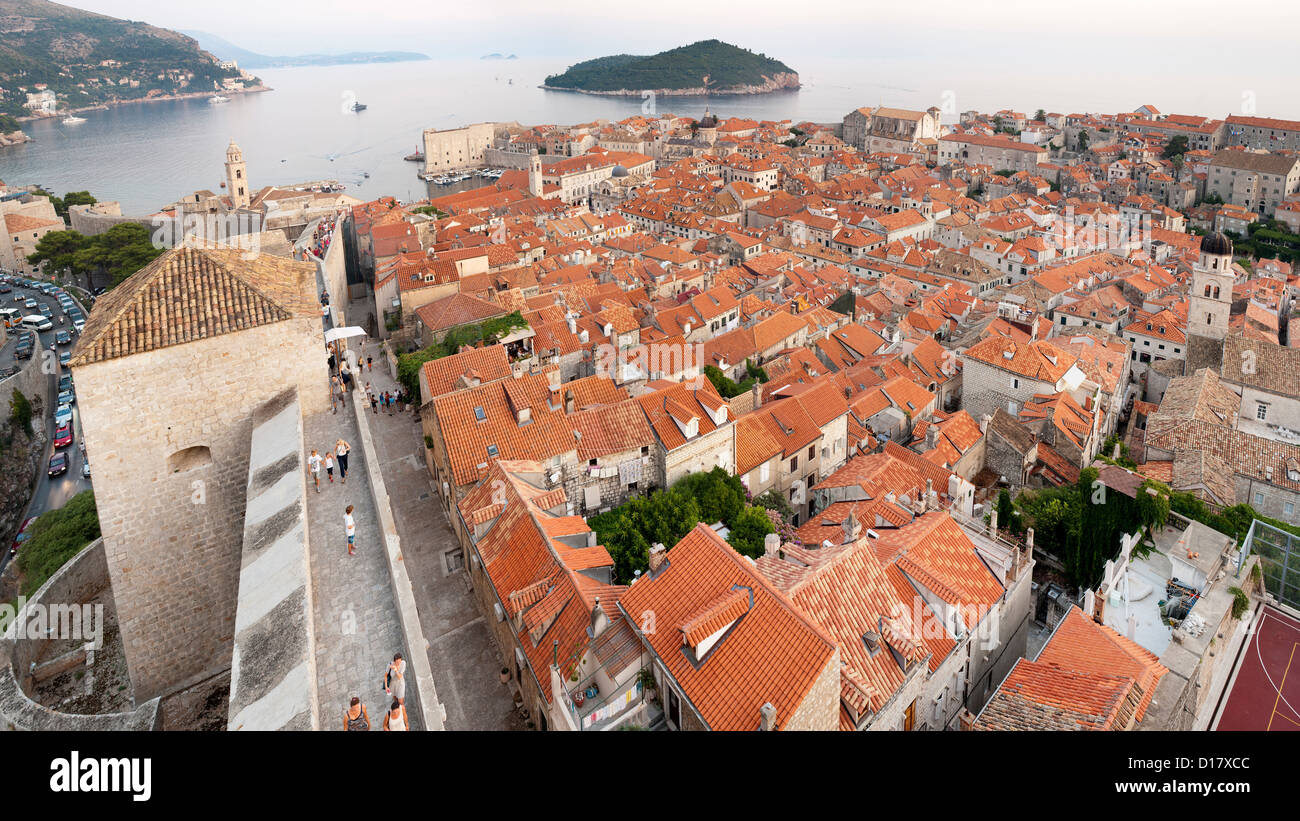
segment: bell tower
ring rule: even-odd
[[[246,167],[241,150],[232,139],[226,151],[225,167],[227,191],[234,208],[247,208],[250,204],[249,184],[247,178]]]
[[[1227,336],[1235,275],[1232,269],[1233,254],[1231,241],[1222,233],[1214,232],[1202,238],[1198,262],[1194,268],[1189,296],[1190,307],[1188,321],[1188,331],[1190,335],[1222,340]]]
[[[543,187],[542,166],[539,155],[534,151],[530,158],[529,171],[529,180],[528,185],[530,194],[536,197],[540,197],[543,192]]]

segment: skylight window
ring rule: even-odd
[[[495,458],[499,455],[498,447],[494,444],[489,444],[487,447],[487,451],[489,456]]]
[[[486,420],[486,415],[484,410],[482,406],[477,406],[474,408],[474,412],[476,420],[480,422]]]

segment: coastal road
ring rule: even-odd
[[[67,471],[56,477],[48,477],[47,463],[56,450],[53,444],[57,389],[61,369],[55,368],[55,372],[47,375],[47,391],[44,399],[47,439],[38,468],[38,482],[27,510],[19,521],[39,515],[48,510],[60,508],[78,493],[91,488],[90,480],[82,476],[82,468],[85,458],[80,450],[82,435],[79,410],[75,401],[72,406],[74,439],[72,444],[59,449],[68,455],[69,463]],[[69,331],[73,336],[73,343],[57,347],[58,352],[71,350],[77,337],[70,317],[61,326],[59,320],[64,314],[56,296],[43,294],[39,290],[12,283],[13,292],[0,295],[0,303],[5,307],[22,307],[13,297],[18,293],[50,306],[53,329],[37,334],[39,342],[32,356],[40,358],[55,342],[55,336],[60,329]],[[16,347],[17,332],[11,329],[9,338],[0,352],[0,369],[10,364],[25,365],[26,361],[13,362],[13,352]],[[9,561],[9,542],[0,547],[0,573]],[[76,292],[68,292],[80,307],[84,316],[88,316],[87,307]],[[35,313],[24,308],[24,313]]]

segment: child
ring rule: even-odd
[[[309,457],[308,462],[309,471],[313,478],[317,494],[320,492],[319,481],[319,475],[322,460],[317,451],[313,449]]]
[[[324,464],[328,475],[329,483],[333,483],[334,479],[333,473],[334,467],[333,452],[328,450],[324,456]]]
[[[354,505],[348,505],[345,510],[345,527],[348,543],[348,553],[350,556],[355,555],[355,537],[356,527],[354,519],[352,515],[354,509]]]

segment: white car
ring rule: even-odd
[[[54,417],[56,426],[61,426],[71,421],[73,415],[71,406],[67,404],[62,404],[57,407]]]
[[[83,460],[83,465],[81,469],[81,473],[84,478],[89,478],[91,474],[89,462]]]

